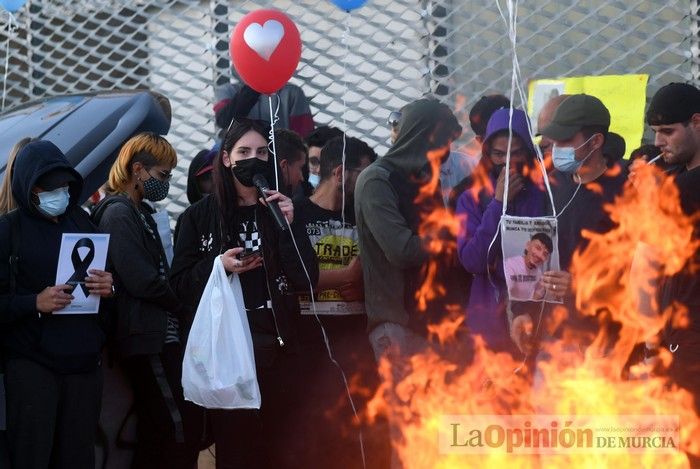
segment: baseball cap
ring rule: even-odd
[[[542,134],[554,140],[568,140],[572,137],[584,127],[593,126],[599,126],[608,129],[610,124],[610,113],[603,103],[599,99],[594,96],[583,94],[577,94],[569,97],[561,102],[554,115],[550,124],[541,131]]]
[[[667,125],[684,122],[688,121],[694,113],[700,113],[700,91],[692,85],[683,83],[671,83],[659,89],[652,99],[646,114],[646,120],[649,125]]]
[[[196,172],[195,176],[197,177],[212,171],[213,169],[213,160],[217,154],[217,150],[211,150],[202,156],[202,167]]]
[[[57,168],[42,175],[38,178],[35,185],[46,191],[51,191],[77,181],[77,179],[71,170],[63,168]]]

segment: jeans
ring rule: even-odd
[[[391,373],[392,387],[390,393],[385,398],[395,405],[400,405],[394,387],[410,374],[410,359],[413,355],[427,351],[429,347],[428,341],[417,335],[409,329],[397,323],[384,322],[378,325],[369,333],[369,340],[378,363],[382,358],[388,360],[391,365]],[[401,428],[401,421],[391,414],[388,417],[391,441],[400,441],[402,437]],[[392,444],[391,469],[398,469],[402,467],[400,460]],[[384,375],[379,378],[385,380]]]

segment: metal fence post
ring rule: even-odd
[[[691,75],[694,85],[696,86],[700,85],[700,0],[691,0],[690,4],[691,12],[691,43],[690,47],[691,57]]]
[[[228,83],[230,80],[230,63],[228,51],[229,39],[229,22],[228,18],[229,10],[227,0],[211,0],[211,8],[213,23],[214,49],[215,61],[213,69],[215,87]]]

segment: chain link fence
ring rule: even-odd
[[[150,88],[169,97],[174,114],[169,138],[179,153],[179,162],[166,208],[175,214],[188,205],[185,197],[187,165],[198,150],[212,146],[214,135],[213,111],[214,87],[230,80],[228,40],[234,24],[245,14],[263,7],[281,9],[297,23],[303,42],[302,60],[291,82],[302,87],[309,99],[316,124],[333,124],[372,144],[381,155],[388,145],[389,132],[385,122],[389,112],[429,92],[437,96],[459,113],[468,138],[467,110],[480,96],[491,92],[510,93],[512,54],[506,26],[495,1],[489,4],[472,0],[372,0],[348,15],[327,0],[221,1],[217,0],[30,0],[16,15],[19,27],[9,34],[9,46],[0,52],[0,76],[6,76],[6,108],[32,99],[58,94],[100,90]],[[691,81],[697,76],[698,10],[697,1],[663,0],[590,0],[572,3],[560,0],[529,0],[518,5],[518,54],[524,79],[608,74],[649,73],[648,95],[670,81]],[[0,33],[0,44],[7,44],[8,27]],[[7,14],[3,11],[0,24],[7,25]]]

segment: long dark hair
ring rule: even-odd
[[[220,214],[222,225],[229,234],[236,226],[236,221],[235,216],[238,205],[238,196],[233,178],[231,168],[224,165],[223,158],[223,153],[228,152],[231,163],[233,162],[232,150],[236,143],[249,131],[254,131],[260,134],[264,138],[266,142],[269,142],[268,136],[269,132],[264,123],[249,119],[236,119],[227,132],[224,138],[213,168],[213,188]],[[268,163],[272,168],[272,155],[270,154],[268,158]]]

